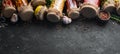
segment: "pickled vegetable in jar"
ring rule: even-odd
[[[29,5],[28,4],[27,0],[12,0],[18,10],[19,11],[20,11],[22,7]]]
[[[111,13],[115,13],[116,7],[115,8],[116,4],[115,6],[115,0],[106,0],[103,5],[102,8],[102,9]]]
[[[42,5],[41,5],[37,6],[37,8],[35,10],[34,14],[38,21],[39,20],[44,20],[47,9],[47,7]]]
[[[40,5],[45,5],[46,4],[46,0],[32,0],[31,3],[31,5],[35,8]]]
[[[16,12],[15,6],[12,2],[12,0],[3,0],[2,4],[2,8],[3,16],[7,18],[10,18],[14,12]]]
[[[75,0],[66,0],[67,10],[68,17],[69,17],[73,19],[75,19],[79,17],[79,8],[77,8],[77,4]]]
[[[65,0],[52,0],[50,7],[49,6],[47,17],[48,21],[55,22],[59,22],[61,19],[64,6],[65,2]]]
[[[18,13],[20,17],[23,21],[30,21],[33,17],[34,12],[32,7],[31,4],[29,4],[27,0],[12,0],[16,7],[18,11]]]
[[[81,7],[80,11],[81,15],[82,15],[86,18],[90,18],[89,19],[96,17],[98,15],[99,7],[100,0],[84,0],[84,2],[82,6]]]

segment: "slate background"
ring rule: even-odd
[[[99,26],[94,20],[75,20],[72,24],[68,25],[64,25],[60,23],[56,24],[52,24],[47,22],[36,22],[28,24],[24,24],[8,25],[8,26],[4,28],[0,28],[0,54],[120,54],[120,26],[119,24],[115,22],[110,20],[107,25],[103,26]]]

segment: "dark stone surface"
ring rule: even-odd
[[[111,21],[109,21],[107,25],[103,26],[100,26],[96,24],[96,22],[89,20],[76,20],[76,21],[69,25],[65,26],[59,23],[57,24],[49,24],[45,22],[35,23],[19,25],[9,25],[9,26],[4,28],[0,28],[0,54],[120,54],[120,25],[118,23]]]

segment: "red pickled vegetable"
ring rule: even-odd
[[[77,4],[75,0],[66,0],[67,9],[68,17],[73,18],[71,19],[75,19],[79,17],[79,11],[77,7]]]
[[[3,16],[7,18],[10,18],[15,11],[16,11],[15,7],[12,2],[12,0],[3,0],[3,3],[2,1],[3,7],[2,5],[3,9]]]

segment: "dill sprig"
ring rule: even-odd
[[[111,19],[116,21],[120,23],[120,16],[119,16],[112,14],[111,17]]]

